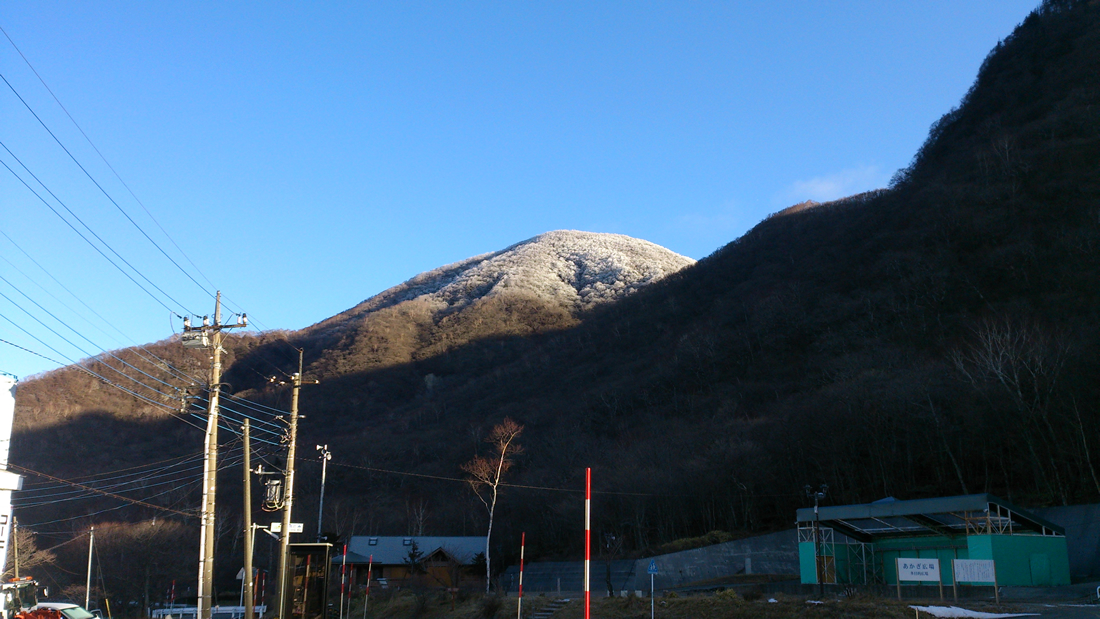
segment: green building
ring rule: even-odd
[[[1067,545],[1063,529],[993,495],[977,494],[962,496],[902,501],[891,498],[869,504],[823,507],[798,509],[797,514],[801,582],[835,584],[897,584],[896,559],[939,559],[941,583],[946,586],[953,584],[952,560],[994,560],[998,585],[1015,586],[1070,585]]]

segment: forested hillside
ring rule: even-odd
[[[540,336],[479,341],[449,353],[380,371],[343,375],[304,396],[325,427],[308,429],[310,436],[327,436],[349,463],[453,477],[493,423],[507,415],[525,424],[527,452],[513,479],[517,484],[578,489],[585,465],[593,466],[597,489],[634,494],[602,496],[597,514],[600,528],[617,530],[634,548],[711,529],[763,528],[787,525],[807,483],[829,483],[836,502],[988,491],[1030,506],[1095,500],[1100,496],[1098,477],[1097,304],[1100,136],[1097,7],[1087,3],[1046,3],[991,53],[961,104],[933,126],[926,144],[889,189],[773,217],[694,267],[615,305],[596,310],[576,329]],[[408,527],[407,505],[428,504],[428,525],[453,532],[474,512],[461,486],[343,470],[343,488],[364,488],[374,507],[390,506],[375,525],[379,531]],[[504,536],[520,525],[555,549],[573,548],[582,505],[573,494],[516,489],[507,503]]]
[[[1100,131],[1100,2],[1048,0],[990,53],[964,100],[931,128],[927,142],[886,189],[827,204],[805,204],[772,217],[701,262],[612,304],[554,318],[527,300],[496,298],[483,314],[380,313],[353,338],[324,339],[309,331],[285,334],[291,345],[306,349],[306,373],[323,381],[302,391],[302,446],[326,442],[333,453],[325,526],[340,534],[476,534],[485,526],[482,507],[458,478],[492,426],[507,416],[526,426],[520,440],[525,449],[502,495],[494,538],[507,558],[521,529],[527,532],[528,556],[574,555],[582,549],[584,467],[593,467],[593,526],[597,534],[614,532],[633,551],[712,530],[760,530],[789,526],[807,484],[829,483],[831,503],[990,492],[1028,506],[1100,501]],[[38,461],[47,440],[78,426],[88,411],[98,410],[111,433],[139,443],[152,427],[105,404],[75,403],[72,419],[21,427],[12,448],[14,462]],[[265,364],[291,372],[297,356],[285,343],[241,349],[226,378],[240,395],[285,409],[288,391],[261,381]],[[455,321],[461,341],[410,345],[398,362],[379,363],[379,346],[429,334],[444,320]],[[26,385],[18,415],[30,415],[54,393],[65,392],[51,375]],[[316,505],[317,466],[306,448],[301,504]],[[478,328],[487,320],[546,328],[505,328],[486,338]]]

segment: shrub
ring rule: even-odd
[[[730,589],[722,589],[715,594],[715,597],[720,600],[730,602],[740,602],[741,599],[734,590]]]
[[[482,598],[478,616],[484,619],[494,619],[500,611],[502,609],[503,603],[500,597],[496,595],[488,595]]]

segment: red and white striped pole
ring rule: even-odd
[[[517,613],[517,619],[522,619],[522,608],[523,586],[524,557],[525,541],[525,532],[521,532],[521,550],[519,576],[518,596]]]
[[[343,544],[343,556],[341,570],[340,597],[339,619],[344,619],[344,604],[346,584],[347,581],[346,576],[347,543]]]
[[[584,619],[590,619],[590,566],[591,548],[590,521],[591,489],[591,468],[586,468],[586,475],[585,516],[585,551],[584,574]]]
[[[367,612],[367,608],[369,600],[370,585],[372,576],[373,554],[369,555],[368,565],[367,582],[365,592],[363,612],[363,616],[365,619]]]

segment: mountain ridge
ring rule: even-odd
[[[827,483],[834,503],[862,503],[889,495],[905,499],[989,491],[1026,507],[1100,500],[1096,437],[1100,432],[1100,235],[1096,207],[1100,200],[1100,86],[1100,2],[1046,1],[990,54],[962,103],[932,127],[928,141],[888,189],[775,215],[695,264],[613,302],[581,313],[525,295],[483,296],[460,312],[437,314],[429,302],[410,301],[381,309],[331,341],[288,332],[292,345],[304,349],[308,373],[323,382],[302,391],[301,444],[328,444],[333,454],[324,523],[339,534],[469,533],[485,530],[481,508],[460,478],[460,465],[484,449],[483,436],[505,416],[525,425],[524,448],[501,494],[493,555],[506,561],[521,531],[528,532],[528,556],[579,557],[585,468],[593,469],[592,526],[598,534],[613,533],[631,552],[716,529],[754,531],[788,526],[794,509],[805,505],[804,485]],[[255,379],[272,365],[295,372],[298,353],[280,341],[240,349],[227,373],[236,393],[285,411],[289,390]],[[60,458],[47,450],[62,429],[20,427],[12,460],[63,475]],[[111,423],[112,444],[151,448],[148,423],[133,416]],[[302,458],[300,504],[316,504],[320,463]],[[25,386],[46,403],[65,386],[52,378]],[[28,524],[54,507],[19,514]],[[96,427],[71,423],[68,432],[91,434]]]
[[[429,298],[437,312],[459,309],[484,296],[521,291],[535,292],[559,301],[576,312],[619,298],[696,262],[648,241],[617,234],[584,232],[572,230],[554,230],[519,242],[497,251],[485,253],[426,271],[371,297],[359,304],[302,330],[308,332],[323,328],[327,325],[423,297]],[[570,297],[567,288],[572,288],[576,298]],[[567,271],[570,264],[576,269],[572,274]],[[557,276],[560,286],[549,280]]]

